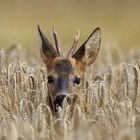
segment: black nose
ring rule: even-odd
[[[63,99],[67,96],[65,95],[60,95],[56,96],[54,103],[55,105],[62,106]]]

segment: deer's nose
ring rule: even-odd
[[[54,104],[60,106],[62,106],[62,103],[64,99],[66,96],[67,95],[57,95],[54,101]]]

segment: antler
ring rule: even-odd
[[[57,34],[54,27],[53,26],[52,30],[55,43],[56,50],[58,55],[60,55],[60,50],[58,45],[58,41]]]
[[[78,28],[77,35],[75,35],[74,41],[72,46],[68,53],[68,57],[71,55],[73,55],[75,51],[76,47],[77,46],[80,35],[80,30]]]

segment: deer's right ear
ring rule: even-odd
[[[101,31],[99,27],[97,28],[96,28],[84,43],[74,54],[72,57],[75,58],[75,59],[80,61],[84,64],[86,64],[86,66],[90,66],[95,60],[98,54],[100,46],[101,38]]]
[[[39,26],[38,25],[38,29],[39,35],[41,39],[41,56],[44,62],[48,67],[49,63],[51,63],[53,59],[57,57],[57,53],[53,46],[50,42],[45,36],[41,30]]]

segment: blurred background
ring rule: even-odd
[[[54,25],[58,33],[61,46],[66,51],[72,44],[74,36],[79,28],[81,33],[79,44],[82,44],[92,31],[98,26],[102,29],[102,45],[117,45],[123,48],[131,48],[140,47],[140,0],[131,1],[133,0],[107,0],[109,1],[101,0],[0,0],[0,48],[5,48],[9,47],[12,43],[20,43],[23,49],[27,49],[28,48],[38,50],[38,42],[37,25],[39,24],[46,35],[51,41],[53,40],[51,30]]]

